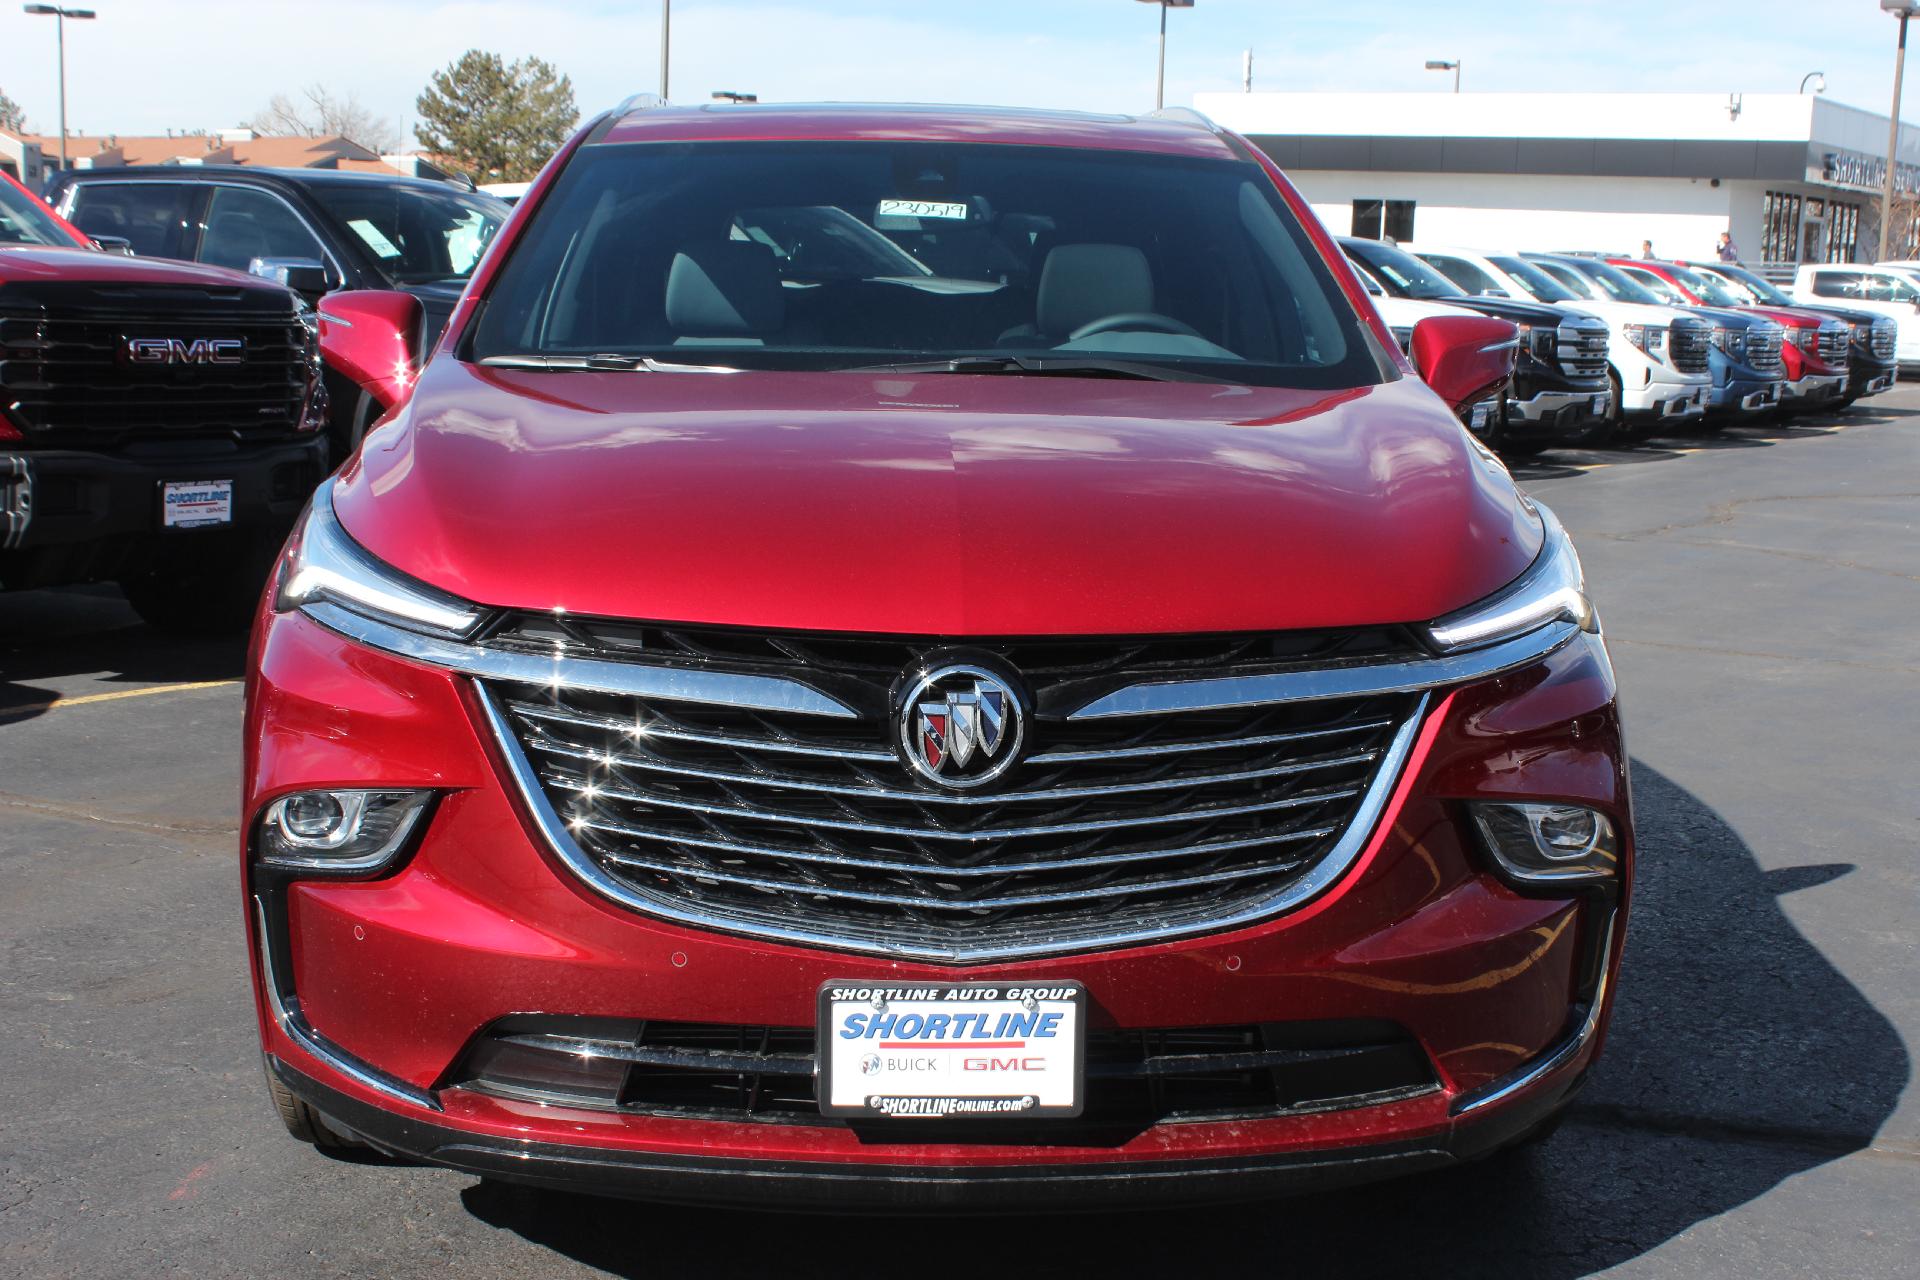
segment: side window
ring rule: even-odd
[[[1903,278],[1888,276],[1878,278],[1886,292],[1876,293],[1876,297],[1882,297],[1889,301],[1907,303],[1920,299],[1920,291]]]
[[[1495,278],[1471,262],[1451,255],[1421,255],[1434,267],[1470,294],[1483,295],[1491,291],[1506,292]]]
[[[1819,271],[1814,274],[1812,290],[1815,295],[1821,297],[1849,297],[1858,298],[1866,295],[1864,273],[1844,271]]]
[[[262,192],[236,187],[213,187],[197,260],[203,263],[245,271],[255,258],[291,258],[325,262],[320,242],[293,210],[278,198]]]
[[[116,236],[128,240],[136,256],[174,258],[185,257],[186,231],[198,189],[184,184],[156,182],[131,183],[82,183],[75,188],[68,219],[90,236]]]
[[[1626,266],[1620,268],[1633,280],[1647,289],[1662,301],[1674,305],[1684,306],[1691,305],[1673,284],[1656,273],[1642,268]]]

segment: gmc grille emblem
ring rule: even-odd
[[[126,362],[133,364],[172,365],[230,365],[243,363],[245,359],[245,344],[243,339],[198,338],[194,339],[125,337],[122,354]]]

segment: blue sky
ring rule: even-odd
[[[1397,5],[1336,0],[1198,0],[1195,8],[1170,13],[1168,101],[1186,103],[1196,91],[1238,89],[1242,49],[1255,50],[1255,89],[1444,91],[1450,79],[1421,69],[1424,59],[1463,57],[1468,90],[1793,92],[1806,71],[1825,71],[1831,98],[1883,111],[1891,90],[1895,25],[1872,0],[1468,0]],[[68,24],[69,121],[77,131],[137,133],[227,126],[254,113],[274,93],[318,82],[400,120],[429,74],[470,46],[545,57],[572,76],[583,111],[656,86],[659,0],[596,4],[582,0],[95,0],[99,21]],[[719,88],[757,91],[763,98],[988,102],[1126,110],[1151,106],[1157,16],[1152,5],[1125,0],[674,0],[674,98],[694,101]],[[25,17],[11,0],[0,9],[0,87],[25,106],[34,125],[52,131],[56,115],[52,19]],[[1909,100],[1908,120],[1920,120],[1920,65]]]

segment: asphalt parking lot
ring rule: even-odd
[[[1517,469],[1522,482],[1557,510],[1580,544],[1614,646],[1632,746],[1643,864],[1609,1051],[1568,1125],[1530,1153],[1435,1176],[1275,1204],[1167,1214],[948,1223],[790,1218],[655,1207],[484,1185],[451,1172],[330,1159],[285,1138],[261,1084],[234,871],[243,644],[172,643],[143,627],[110,589],[0,595],[0,946],[0,1275],[51,1276],[704,1276],[1033,1273],[1384,1276],[1920,1276],[1920,1111],[1909,1046],[1920,1042],[1920,648],[1920,388],[1899,390],[1852,413],[1622,451],[1548,454]]]

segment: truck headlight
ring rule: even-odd
[[[261,862],[282,869],[339,874],[361,874],[382,868],[400,853],[419,823],[435,793],[425,790],[305,790],[277,798],[267,807],[261,819],[256,845]]]
[[[381,562],[351,539],[334,514],[331,481],[318,488],[291,545],[275,600],[276,611],[287,612],[325,602],[358,614],[417,631],[462,639],[477,627],[484,616],[480,608],[411,577]]]
[[[1611,880],[1618,875],[1619,839],[1612,821],[1602,812],[1580,805],[1549,803],[1472,802],[1467,808],[1488,852],[1508,878],[1528,884],[1552,885],[1589,884]]]
[[[1600,629],[1597,614],[1585,588],[1582,568],[1570,538],[1549,509],[1535,504],[1545,532],[1542,547],[1533,564],[1511,584],[1483,600],[1430,623],[1426,629],[1429,641],[1439,650],[1447,652],[1479,648],[1531,632],[1556,621],[1569,621],[1592,633]]]
[[[1629,342],[1649,355],[1659,359],[1664,355],[1667,338],[1667,330],[1666,326],[1629,323],[1622,326],[1622,332]]]

